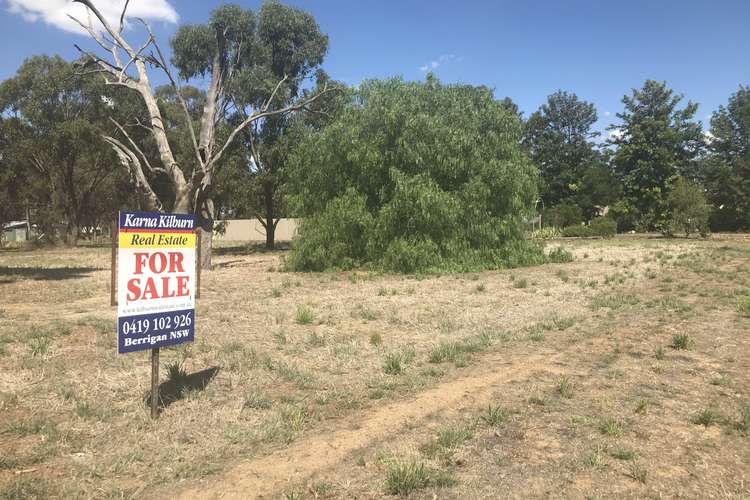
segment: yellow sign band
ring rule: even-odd
[[[150,232],[119,232],[119,244],[120,248],[195,248],[196,238],[194,233]]]

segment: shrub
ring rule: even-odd
[[[561,247],[557,247],[548,254],[547,258],[549,262],[554,263],[562,263],[573,262],[574,258],[571,252]]]
[[[606,217],[598,217],[593,219],[590,224],[589,227],[592,232],[594,236],[609,237],[614,236],[617,232],[617,224],[614,219],[604,216]]]
[[[589,237],[594,236],[593,231],[587,226],[583,225],[567,226],[562,231],[562,237]]]
[[[564,201],[553,207],[548,208],[543,211],[542,218],[543,224],[550,225],[559,228],[580,224],[584,219],[582,209],[577,205],[570,201]]]
[[[617,223],[612,219],[608,217],[598,217],[593,219],[589,225],[578,225],[565,227],[562,231],[562,236],[567,237],[611,237],[615,235],[617,231]]]
[[[482,270],[540,263],[544,261],[541,245],[524,238],[525,218],[532,212],[536,195],[536,169],[521,151],[518,141],[522,131],[521,122],[482,87],[443,85],[431,76],[426,82],[405,82],[399,78],[363,83],[357,95],[329,126],[305,139],[289,160],[289,200],[296,214],[305,218],[286,265],[293,270],[349,269],[363,266],[405,273]]]
[[[707,236],[710,213],[710,207],[707,201],[702,188],[698,185],[679,177],[676,181],[667,198],[669,216],[662,228],[663,233],[670,236],[676,233],[683,233],[687,236],[698,233],[703,237]]]

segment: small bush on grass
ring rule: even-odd
[[[561,247],[557,247],[548,254],[547,258],[549,262],[554,263],[564,263],[573,262],[574,258],[571,252]]]
[[[720,419],[720,415],[711,407],[708,407],[703,410],[694,416],[691,420],[691,422],[697,425],[703,425],[704,427],[708,427],[713,424],[717,423]]]
[[[430,484],[430,472],[423,463],[409,462],[391,464],[389,468],[385,486],[388,494],[405,496],[417,490],[425,488]]]
[[[309,307],[305,306],[300,306],[297,310],[295,316],[295,322],[300,325],[308,325],[312,323],[314,316],[313,312]]]
[[[690,348],[692,341],[689,335],[684,333],[682,334],[677,334],[673,335],[671,346],[675,349],[680,350],[686,350]]]

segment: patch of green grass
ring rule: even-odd
[[[414,350],[409,350],[405,352],[391,352],[386,355],[384,363],[384,373],[391,375],[398,375],[404,372],[407,365],[411,363],[415,356]]]
[[[698,425],[703,425],[704,427],[708,427],[719,422],[721,417],[715,409],[711,407],[708,407],[703,410],[694,416],[691,420],[692,423]]]
[[[454,362],[461,361],[465,361],[465,355],[473,353],[480,352],[486,349],[491,341],[487,336],[480,336],[480,338],[449,342],[444,342],[434,347],[430,353],[429,360],[430,363],[440,363],[446,361]]]
[[[678,350],[686,350],[690,348],[692,341],[688,334],[683,333],[681,334],[677,334],[673,335],[672,340],[671,347]]]
[[[50,441],[55,440],[58,436],[58,431],[55,423],[43,416],[32,416],[23,420],[11,422],[7,427],[7,431],[20,437],[22,437],[39,434],[44,436]]]
[[[520,279],[513,282],[513,287],[519,289],[523,289],[528,287],[528,282],[524,277]]]
[[[738,310],[743,317],[750,318],[750,298],[746,297],[739,302],[738,306]]]
[[[746,434],[750,434],[750,401],[748,401],[742,408],[740,412],[740,418],[736,425],[737,429]]]
[[[297,310],[295,316],[295,322],[300,325],[310,325],[313,321],[314,317],[313,310],[306,306],[300,306]]]
[[[617,438],[622,436],[623,432],[623,426],[621,422],[616,419],[612,418],[606,418],[601,421],[599,425],[599,431],[604,435]]]
[[[382,344],[382,336],[378,333],[372,333],[369,338],[369,340],[370,344],[374,346],[378,346]]]
[[[556,247],[547,255],[547,260],[552,263],[566,263],[571,262],[575,259],[572,253],[562,247]]]
[[[280,288],[276,287],[274,287],[271,292],[271,295],[273,298],[277,298],[281,297],[282,293]]]
[[[279,346],[285,345],[287,342],[287,338],[284,332],[280,330],[274,332],[273,336],[275,343]]]
[[[388,494],[405,496],[417,490],[426,488],[430,482],[430,473],[423,463],[412,462],[398,462],[390,465],[388,471],[385,486],[386,491]]]
[[[509,412],[505,409],[498,405],[492,405],[490,404],[485,412],[482,416],[482,419],[490,425],[493,426],[497,426],[503,423],[507,419]]]
[[[271,408],[272,404],[272,400],[264,394],[256,391],[253,391],[245,397],[243,405],[244,408],[257,409],[267,409]]]
[[[30,338],[28,342],[30,350],[33,356],[43,356],[49,352],[51,342],[49,337],[45,336],[41,336],[39,337],[34,337]]]
[[[645,484],[647,480],[648,476],[648,470],[642,466],[634,463],[632,465],[626,474],[633,479],[641,483]]]
[[[655,358],[658,360],[663,360],[665,356],[665,354],[664,350],[662,346],[657,346],[656,350],[655,351]]]
[[[448,449],[455,449],[472,437],[472,431],[468,426],[456,424],[454,425],[443,427],[438,431],[437,444],[442,447]]]
[[[603,450],[602,446],[598,446],[595,450],[585,456],[583,460],[584,465],[588,467],[595,468],[601,468],[604,464]]]
[[[615,293],[613,294],[604,294],[594,297],[591,303],[591,307],[595,309],[603,308],[618,309],[627,306],[637,305],[640,301],[638,297],[633,294],[627,293]]]
[[[557,391],[563,398],[569,399],[573,397],[573,384],[567,376],[562,376],[559,380],[557,384]]]
[[[560,280],[566,284],[569,280],[569,275],[568,271],[561,269],[557,271],[557,275]]]
[[[447,372],[445,369],[432,366],[430,366],[422,370],[422,375],[429,377],[435,378],[439,378],[444,376]]]
[[[640,414],[645,414],[650,406],[651,406],[651,402],[648,399],[642,398],[636,402],[635,413]]]
[[[326,343],[325,337],[321,335],[314,331],[309,334],[307,340],[307,344],[312,347],[323,347]]]
[[[617,448],[610,453],[611,456],[616,459],[626,461],[632,460],[636,454],[631,450],[621,448]]]
[[[310,373],[306,372],[292,364],[284,362],[279,362],[274,368],[284,380],[291,382],[296,385],[300,389],[305,389],[310,387],[314,381],[314,377]]]
[[[10,481],[0,489],[0,500],[40,500],[49,498],[53,496],[46,479],[38,477],[35,475],[24,475]]]
[[[314,482],[310,485],[310,489],[313,494],[314,498],[326,497],[332,494],[334,490],[334,484],[324,481],[319,480]]]
[[[477,285],[474,290],[477,293],[481,293],[487,290],[485,284],[481,283]]]
[[[366,322],[375,320],[379,317],[378,316],[375,312],[365,308],[361,308],[360,311],[359,315],[362,320]]]
[[[453,473],[451,470],[437,469],[439,470],[432,470],[430,476],[430,484],[438,488],[447,488],[455,486],[457,482]]]

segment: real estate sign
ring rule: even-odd
[[[119,212],[119,243],[117,271],[118,339],[118,352],[123,353],[158,348],[193,341],[195,325],[194,313],[196,289],[196,248],[195,219],[193,215],[171,214],[148,212]]]

